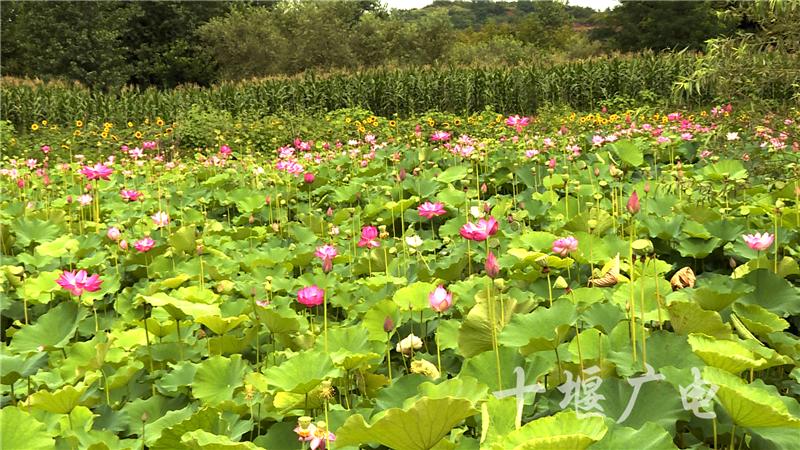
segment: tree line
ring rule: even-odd
[[[111,1],[97,2],[66,1],[60,2],[5,1],[0,4],[0,72],[5,75],[51,79],[76,80],[92,88],[115,89],[125,85],[152,86],[168,88],[187,83],[208,85],[218,81],[303,73],[308,71],[381,67],[440,65],[514,65],[536,60],[562,61],[619,51],[632,52],[647,49],[700,49],[707,38],[729,34],[744,24],[719,13],[735,2],[709,1],[636,2],[627,0],[611,11],[599,12],[554,1],[437,1],[425,8],[414,10],[390,10],[378,0],[328,1],[287,0],[283,1],[209,2],[160,1],[156,2]]]

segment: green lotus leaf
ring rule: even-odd
[[[796,450],[798,441],[797,437],[798,431],[792,427],[762,427],[758,428],[749,428],[751,439],[749,446],[754,449],[765,450]]]
[[[35,276],[27,278],[23,281],[19,292],[20,296],[27,299],[29,302],[34,301],[39,303],[46,304],[50,302],[54,292],[59,292],[62,288],[56,282],[62,272],[61,270],[46,272],[41,272]]]
[[[559,299],[549,308],[541,307],[528,314],[516,314],[500,334],[499,341],[502,345],[520,348],[521,353],[528,354],[538,351],[555,349],[558,345],[567,335],[576,318],[576,311],[574,306],[569,300]]]
[[[545,417],[535,420],[512,432],[502,441],[502,445],[495,445],[492,449],[501,450],[509,449],[518,450],[560,450],[564,449],[577,450],[583,450],[604,437],[608,430],[605,420],[601,417],[593,416],[579,418],[573,410],[559,412],[552,416]]]
[[[407,311],[413,308],[414,311],[421,311],[429,309],[429,301],[428,296],[437,286],[426,282],[415,282],[408,286],[398,289],[393,296],[393,300],[402,311]]]
[[[517,241],[521,247],[522,246],[528,249],[536,251],[550,251],[553,241],[559,237],[551,233],[540,231],[525,231],[512,239],[510,246],[516,246]]]
[[[800,314],[800,288],[794,286],[788,281],[780,277],[769,270],[763,269],[758,269],[747,274],[744,278],[740,279],[755,287],[753,291],[740,299],[740,302],[746,304],[757,304],[770,311],[780,316]]]
[[[742,278],[751,272],[760,269],[764,269],[772,271],[774,268],[774,262],[770,257],[764,256],[757,258],[753,254],[753,259],[735,268],[731,276],[734,279]],[[800,266],[796,258],[785,256],[778,261],[778,266],[777,275],[782,278],[800,274]],[[755,252],[746,247],[748,252]]]
[[[72,385],[67,385],[53,392],[41,390],[32,394],[26,401],[31,407],[58,414],[68,414],[77,406],[81,403],[81,399],[91,384],[96,380],[96,376],[87,377],[85,381]]]
[[[481,435],[484,448],[492,448],[493,444],[498,443],[506,436],[516,428],[516,417],[517,411],[516,400],[513,396],[500,399],[493,396],[489,396],[486,402],[481,405],[482,434]]]
[[[645,379],[635,399],[633,397],[634,387],[629,383],[639,378],[649,376],[640,369],[638,374],[628,376],[627,379],[615,378],[605,378],[596,393],[606,397],[598,403],[603,409],[603,416],[616,422],[622,421],[619,425],[638,429],[648,423],[657,424],[671,434],[676,432],[676,423],[680,420],[689,420],[691,413],[685,410],[681,401],[680,392],[666,380],[649,380]],[[633,401],[629,415],[624,417],[625,412],[631,401]],[[654,368],[653,377],[658,372]]]
[[[149,448],[153,450],[172,450],[186,448],[182,439],[185,434],[198,430],[202,430],[212,433],[224,432],[224,435],[234,441],[240,439],[243,434],[251,429],[253,422],[240,420],[237,413],[221,411],[217,409],[204,407],[191,414],[188,418],[183,410],[167,413],[171,421],[177,421],[162,429],[157,439],[150,441]],[[151,427],[160,425],[157,420]]]
[[[757,383],[748,384],[740,378],[723,370],[712,367],[704,367],[703,372],[703,380],[719,387],[715,395],[728,414],[737,425],[747,427],[785,427],[800,428],[800,419],[792,415],[773,386],[770,390],[760,379]]]
[[[78,250],[79,244],[78,240],[71,238],[68,236],[62,236],[54,240],[39,245],[35,248],[35,252],[43,256],[53,258],[59,258],[65,255],[74,253]]]
[[[215,434],[201,429],[198,429],[184,434],[181,438],[181,442],[189,449],[218,450],[255,450],[262,448],[250,442],[237,442],[230,439],[229,437]]]
[[[781,331],[789,327],[789,323],[787,321],[757,304],[743,304],[737,303],[733,305],[733,310],[745,326],[754,333],[760,336],[766,336],[773,332]]]
[[[183,252],[189,254],[195,254],[197,248],[196,239],[196,230],[194,226],[183,226],[172,232],[168,239],[169,243],[172,247],[174,249],[179,252]]]
[[[56,238],[61,231],[58,225],[51,222],[34,218],[21,217],[10,224],[10,229],[16,234],[16,243],[23,247],[27,247],[30,243],[35,242],[43,243],[48,242]]]
[[[709,311],[704,309],[695,302],[681,301],[674,301],[668,305],[667,309],[669,314],[670,321],[676,333],[683,335],[688,335],[692,333],[701,333],[721,339],[730,339],[732,336],[730,325],[723,323],[721,316],[715,311]]]
[[[472,377],[466,376],[459,376],[459,377],[446,380],[438,384],[430,382],[425,382],[418,387],[420,397],[427,397],[432,399],[451,398],[460,398],[469,400],[474,405],[487,399],[489,391],[488,386]]]
[[[389,409],[378,419],[371,424],[367,423],[361,414],[351,415],[337,432],[337,446],[358,445],[369,443],[379,443],[395,450],[428,450],[432,448],[449,433],[452,428],[465,419],[477,413],[469,400],[457,398],[448,398],[432,399],[424,397],[415,402],[411,407],[402,409],[398,408]]]
[[[221,335],[225,334],[238,327],[238,326],[249,318],[245,314],[233,317],[205,316],[195,318],[195,322],[205,325],[215,333]]]
[[[710,336],[699,334],[690,334],[688,340],[693,352],[706,362],[710,366],[716,367],[732,373],[737,374],[747,369],[759,368],[767,364],[767,360],[758,356],[741,344],[737,342],[729,340],[717,340]]]
[[[361,326],[366,329],[369,335],[369,339],[382,342],[387,342],[387,333],[384,329],[384,324],[387,317],[391,319],[395,327],[400,325],[400,316],[399,309],[396,303],[391,300],[386,299],[379,302],[374,305],[364,314]]]
[[[12,288],[17,289],[22,285],[25,270],[23,266],[1,265],[0,268],[0,293],[8,292],[7,285]]]
[[[4,384],[10,384],[21,378],[24,378],[35,374],[40,369],[47,366],[48,356],[46,353],[39,353],[26,357],[23,355],[10,355],[5,352],[5,347],[0,355],[0,381]]]
[[[653,330],[647,338],[647,363],[651,365],[656,371],[664,367],[670,366],[678,368],[683,368],[700,367],[704,364],[703,360],[693,353],[686,336],[661,330]]]
[[[460,180],[467,176],[468,170],[467,166],[451,166],[436,177],[436,180],[444,184],[452,183],[452,182]]]
[[[238,210],[244,214],[249,214],[260,209],[265,206],[264,196],[248,189],[237,189],[229,194],[229,199],[235,203]]]
[[[179,287],[179,286],[192,278],[189,274],[181,273],[173,277],[162,280],[159,282],[160,286],[164,289],[173,289]]]
[[[214,356],[199,363],[191,385],[193,396],[201,400],[206,404],[214,405],[227,400],[232,400],[237,389],[243,386],[245,376],[250,370],[248,365],[241,360],[241,355],[233,355],[229,358],[219,356]]]
[[[590,328],[581,331],[568,345],[569,352],[572,356],[572,362],[579,363],[580,355],[584,361],[588,361],[597,359],[604,355],[608,355],[610,348],[610,341],[607,336],[600,331],[594,328]]]
[[[723,241],[719,238],[713,237],[709,239],[683,237],[678,240],[677,249],[682,257],[689,257],[699,259],[705,258],[721,245]]]
[[[424,383],[429,382],[430,378],[420,374],[411,373],[405,376],[399,377],[395,377],[390,385],[379,390],[375,399],[376,406],[381,410],[386,410],[392,408],[398,408],[402,407],[406,399],[417,397],[419,386]]]
[[[632,167],[637,167],[643,164],[644,161],[642,149],[637,146],[634,141],[628,140],[618,141],[613,143],[608,146],[610,150],[615,152],[623,162]]]
[[[759,357],[763,358],[767,361],[758,368],[760,370],[764,370],[771,367],[794,364],[794,362],[791,358],[780,354],[771,348],[764,346],[761,342],[756,339],[742,339],[739,343]]]
[[[516,348],[500,347],[499,351],[500,369],[500,379],[498,380],[496,359],[494,352],[485,352],[465,360],[459,377],[472,377],[488,385],[492,392],[514,387],[517,383],[516,367],[523,367],[526,384],[533,384],[543,375],[551,372],[557,363],[554,353],[539,353],[526,358],[519,353]],[[532,401],[533,395],[531,394],[525,397],[526,402]]]
[[[741,161],[737,160],[721,160],[703,168],[702,173],[707,179],[714,181],[722,181],[742,179],[746,179],[748,175],[747,171]]]
[[[625,316],[621,307],[611,302],[598,302],[592,304],[585,310],[581,314],[581,323],[598,329],[606,334],[610,332]],[[591,289],[589,290],[601,293],[601,289]]]
[[[369,339],[369,332],[363,326],[353,326],[340,328],[328,329],[327,352],[325,348],[325,337],[320,335],[315,344],[316,350],[329,355],[335,365],[347,370],[368,366],[379,362],[384,352],[384,346]]]
[[[202,288],[196,285],[181,287],[175,293],[175,297],[190,302],[208,304],[217,304],[220,296],[211,290],[206,288]],[[210,261],[209,263],[209,269],[214,268]],[[221,254],[226,258],[228,258],[226,254]],[[210,251],[214,249],[209,249]]]
[[[304,320],[298,316],[296,312],[287,306],[279,307],[268,306],[270,307],[256,307],[256,312],[261,323],[265,324],[269,331],[274,334],[291,333],[299,331],[304,324]]]
[[[492,323],[489,318],[489,313],[486,301],[482,301],[471,308],[466,318],[462,321],[458,336],[458,345],[459,353],[466,357],[470,357],[492,349]],[[495,326],[498,333],[510,321],[513,316],[513,312],[511,307],[505,308],[505,317],[498,319]],[[495,305],[497,316],[501,313],[499,305]]]
[[[7,406],[0,411],[0,447],[4,450],[49,450],[55,448],[55,444],[54,440],[47,431],[46,427],[29,413],[16,407]]]
[[[310,392],[320,384],[323,380],[340,376],[340,370],[334,366],[330,356],[322,352],[316,351],[305,351],[289,359],[278,366],[272,366],[265,370],[264,374],[268,379],[270,384],[284,391],[300,394],[304,394]]]
[[[796,361],[800,359],[800,340],[793,334],[786,332],[776,332],[774,333],[770,333],[766,338],[766,343],[783,355],[789,356]]]
[[[736,300],[753,291],[753,287],[745,283],[720,274],[706,273],[697,279],[697,283],[695,289],[686,289],[690,294],[691,298],[704,309],[708,310],[721,311]]]
[[[140,295],[141,300],[155,307],[162,307],[173,317],[179,320],[182,320],[189,316],[197,317],[210,316],[219,316],[221,313],[218,305],[198,303],[191,301],[179,299],[160,292],[153,295]]]
[[[61,303],[37,319],[35,323],[25,326],[15,333],[9,346],[10,351],[16,353],[30,353],[60,348],[64,347],[75,333],[79,322],[86,316],[87,312],[84,308],[80,308],[75,302],[70,301]]]
[[[679,448],[673,442],[672,437],[666,430],[657,424],[649,422],[637,429],[621,426],[610,427],[608,433],[599,441],[589,446],[589,450],[615,450],[633,448],[640,450],[670,450]]]

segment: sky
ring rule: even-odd
[[[569,0],[569,5],[590,7],[596,10],[603,10],[618,4],[618,0]],[[407,9],[421,8],[432,3],[433,0],[383,0],[388,4],[390,8]]]

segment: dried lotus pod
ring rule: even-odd
[[[620,257],[618,253],[614,259],[608,262],[598,276],[594,276],[588,280],[588,286],[603,287],[610,287],[615,285],[619,282],[620,268]]]
[[[673,291],[684,288],[688,287],[690,288],[694,287],[696,279],[695,275],[692,269],[687,266],[677,271],[672,277],[670,281]]]

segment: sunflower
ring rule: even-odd
[[[81,120],[77,120],[75,121],[75,125],[78,129],[79,128],[83,127],[83,121]]]
[[[460,126],[462,123],[461,119],[457,118],[456,117],[453,121],[453,125],[456,126]]]
[[[42,126],[46,126],[48,125],[48,121],[46,119],[41,121]]]
[[[394,120],[389,120],[388,124],[389,124],[390,127],[395,127],[396,125],[396,121]]]
[[[130,121],[128,121],[127,124],[128,128],[130,128],[134,127],[134,123]]]
[[[108,137],[108,133],[107,131],[103,131],[101,134],[101,136],[104,140],[105,139]]]
[[[37,131],[39,129],[39,125],[35,123],[34,122],[31,126],[31,130],[33,131]]]
[[[134,134],[135,138],[140,139],[142,138],[142,133],[140,131],[136,131]]]
[[[346,117],[345,119],[345,123],[349,124],[350,122],[351,124],[352,119],[350,117]]]
[[[79,130],[75,130],[73,133],[74,136],[79,136],[81,135],[81,131]]]
[[[156,121],[157,126],[161,127],[162,126],[164,125],[164,122],[159,116]]]

